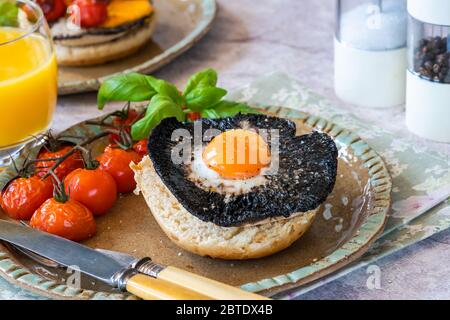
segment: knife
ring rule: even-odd
[[[95,249],[98,251],[113,258],[125,268],[132,268],[143,274],[178,285],[204,295],[211,299],[220,300],[270,300],[269,298],[253,293],[204,277],[198,275],[172,266],[167,266],[153,262],[151,258],[147,257],[140,259],[124,253],[100,249]]]
[[[169,288],[178,288],[185,294],[191,296],[197,293],[196,299],[239,300],[271,300],[265,297],[210,279],[170,266],[165,266],[154,262],[149,258],[140,259],[127,254],[106,250],[89,248],[68,240],[9,222],[0,221],[0,239],[38,255],[33,258],[38,262],[44,258],[49,259],[63,266],[77,265],[83,272],[122,290],[126,290],[140,297],[141,292],[136,293],[129,290],[136,287],[131,280],[132,288],[128,288],[130,284],[130,280],[147,278],[154,280],[151,284],[156,285],[155,281],[160,281]],[[110,261],[116,271],[113,276],[109,278],[109,282],[104,280],[104,275],[100,278],[95,276],[90,265],[83,269],[80,260],[85,258],[79,254],[84,253],[89,260],[93,256]],[[69,243],[75,254],[73,260],[68,257],[72,253],[63,248]],[[48,243],[55,243],[56,250],[51,246],[47,248],[47,244],[40,244],[41,238],[47,239]],[[5,223],[10,225],[10,230],[2,225]],[[65,256],[62,260],[61,255]]]
[[[90,248],[65,239],[57,236],[52,235],[14,223],[0,220],[0,239],[35,253],[43,257],[54,261],[66,267],[77,266],[81,272],[122,291],[126,291],[146,300],[202,300],[209,299],[205,296],[200,294],[166,281],[156,279],[140,273],[136,270],[131,268],[124,268],[123,265],[110,257]]]

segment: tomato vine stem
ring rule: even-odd
[[[76,145],[69,151],[63,156],[53,161],[57,161],[55,163],[49,170],[41,179],[45,179],[51,175],[51,171],[54,171],[61,163],[72,155],[77,151],[81,150],[81,151],[85,150],[83,147],[92,143],[99,139],[104,137],[110,134],[110,132],[108,131],[104,131],[88,139],[81,143]],[[48,161],[50,160],[44,159],[42,159]]]

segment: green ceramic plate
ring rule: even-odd
[[[355,134],[324,119],[294,110],[277,107],[263,108],[269,113],[294,120],[297,124],[299,134],[317,130],[324,131],[334,138],[339,148],[339,163],[337,181],[333,192],[326,201],[309,231],[289,248],[277,254],[263,259],[243,261],[220,261],[194,255],[180,249],[167,238],[153,218],[141,196],[131,195],[121,197],[114,208],[105,216],[97,219],[98,234],[84,244],[89,246],[126,252],[140,257],[149,256],[158,262],[175,266],[252,291],[270,295],[311,282],[341,268],[360,257],[381,233],[387,220],[391,199],[391,179],[383,161],[375,151]],[[135,297],[112,290],[90,279],[83,279],[81,288],[74,288],[66,284],[68,275],[65,270],[56,270],[43,267],[0,244],[0,275],[12,283],[50,297],[61,299],[134,299]],[[69,129],[64,133],[87,136],[97,133],[99,128],[81,123]],[[0,187],[12,172],[10,168],[0,174]],[[5,215],[0,212],[0,218],[6,219]]]
[[[167,64],[190,48],[206,34],[210,28],[216,14],[216,0],[153,0],[157,14],[157,25],[155,33],[151,41],[137,53],[121,60],[97,66],[87,67],[60,67],[59,72],[59,93],[63,95],[97,90],[104,79],[118,73],[131,72],[150,73]]]

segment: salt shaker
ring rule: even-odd
[[[409,25],[408,30],[408,60],[407,83],[406,122],[410,131],[422,137],[441,142],[450,142],[450,0],[408,0]]]
[[[346,102],[364,107],[379,108],[389,107],[403,104],[405,100],[405,88],[406,84],[405,73],[407,66],[407,21],[406,0],[337,0],[337,15],[335,33],[335,89],[337,96]]]

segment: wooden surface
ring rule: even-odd
[[[257,6],[255,0],[219,0],[219,12],[218,19],[209,34],[195,47],[186,54],[169,65],[155,75],[182,85],[191,74],[203,68],[212,67],[219,71],[220,85],[231,89],[248,83],[257,77],[276,71],[286,72],[295,77],[326,97],[335,102],[336,107],[351,111],[361,118],[395,132],[396,134],[413,138],[418,145],[426,145],[436,150],[447,151],[450,165],[450,145],[433,143],[415,137],[406,130],[404,123],[404,112],[402,107],[392,109],[369,111],[343,104],[335,98],[333,88],[333,0],[259,0]],[[364,268],[343,278],[313,291],[302,297],[304,299],[428,299],[450,298],[450,264],[450,230],[404,250],[377,263],[381,271],[381,289],[370,290],[366,285],[368,276]],[[56,130],[60,130],[79,121],[100,115],[95,106],[95,94],[67,97],[60,99],[53,126]],[[0,298],[11,299],[28,299],[37,297],[19,289],[11,286],[0,278]]]

